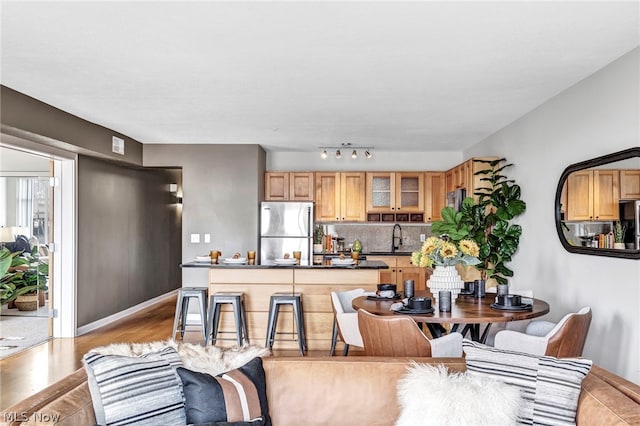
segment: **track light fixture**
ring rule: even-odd
[[[372,157],[372,153],[373,147],[364,147],[356,146],[349,142],[341,143],[341,146],[336,146],[318,147],[322,150],[321,153],[321,158],[325,160],[328,156],[328,150],[336,150],[335,155],[336,159],[341,159],[342,155],[341,150],[348,149],[352,149],[351,158],[355,160],[358,156],[358,150],[364,150],[364,156],[368,159]]]

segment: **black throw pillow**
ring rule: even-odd
[[[237,369],[215,376],[197,372],[181,367],[177,368],[177,372],[183,383],[187,424],[230,424],[261,425],[270,426],[271,422],[268,409],[265,374],[262,364],[262,359],[257,357]]]

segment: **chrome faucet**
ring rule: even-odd
[[[392,253],[395,253],[398,248],[403,244],[402,241],[402,229],[400,225],[396,223],[393,228],[392,241]],[[399,236],[396,236],[396,230],[400,231],[399,232]],[[396,242],[397,239],[397,244]]]

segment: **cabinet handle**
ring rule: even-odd
[[[342,220],[345,220],[344,216],[343,218],[342,216]]]
[[[398,207],[397,210],[400,210],[402,208]]]
[[[391,210],[395,210],[395,208],[393,207],[391,207]]]
[[[339,217],[336,217],[336,220],[339,220]]]
[[[402,272],[401,268],[400,270],[397,271],[401,273],[402,273]]]

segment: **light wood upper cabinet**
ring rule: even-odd
[[[395,184],[396,186],[395,174],[391,172],[366,172],[366,208],[367,212],[385,212],[390,211],[395,208]]]
[[[424,172],[367,172],[366,199],[366,208],[367,212],[387,212],[391,211],[412,212],[420,212],[424,211]]]
[[[314,173],[310,172],[289,172],[289,182],[290,186],[289,191],[289,199],[293,201],[313,201],[315,189],[314,182]]]
[[[270,201],[313,201],[315,188],[314,185],[314,172],[265,172],[265,200]]]
[[[465,189],[467,197],[479,198],[473,193],[479,188],[488,186],[489,184],[480,180],[485,176],[482,175],[476,176],[475,173],[489,168],[488,164],[476,162],[473,160],[494,160],[498,157],[479,157],[470,159],[459,165],[445,172],[445,182],[446,192],[450,192],[459,189]]]
[[[636,200],[640,199],[640,170],[620,170],[620,199],[630,200]]]
[[[343,172],[339,173],[325,172],[317,172],[315,175],[315,201],[316,221],[324,222],[347,221],[361,222],[365,220],[365,199],[364,195],[365,183],[365,173],[361,172]]]
[[[441,210],[446,206],[445,177],[445,172],[427,172],[424,174],[425,200],[425,221],[429,222],[441,220]]]
[[[580,170],[570,174],[567,180],[567,204],[566,209],[568,221],[610,221],[619,219],[619,213],[618,206],[620,190],[619,185],[619,174],[618,170]]]
[[[265,200],[270,201],[284,201],[289,200],[289,192],[290,188],[289,181],[289,172],[265,172]]]

